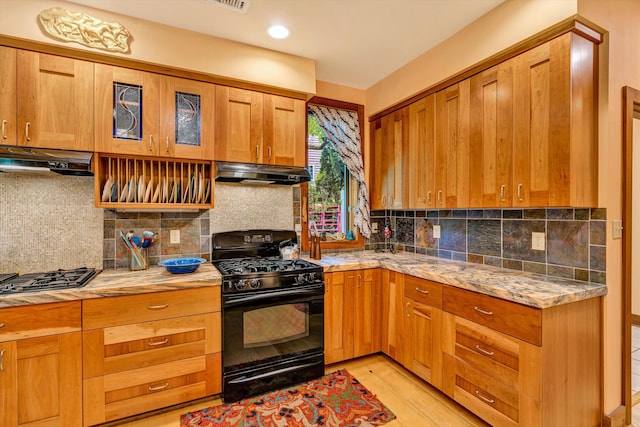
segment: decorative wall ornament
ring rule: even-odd
[[[70,12],[63,8],[59,7],[54,7],[41,12],[38,17],[43,30],[53,38],[69,42],[75,42],[89,47],[111,51],[125,53],[129,52],[129,39],[130,35],[127,29],[121,24],[108,22],[95,18],[87,14],[80,12]]]

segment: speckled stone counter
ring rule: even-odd
[[[309,261],[322,265],[325,272],[331,272],[380,267],[476,292],[539,308],[546,308],[591,298],[607,295],[607,285],[584,282],[470,263],[448,260],[417,254],[402,252],[394,254],[365,251],[347,253],[323,254],[322,259]]]
[[[164,291],[211,286],[219,286],[221,282],[221,276],[211,263],[203,263],[196,272],[185,274],[170,274],[162,267],[153,267],[147,270],[138,271],[118,270],[106,270],[94,277],[85,287],[81,288],[33,292],[12,294],[0,296],[0,308],[6,307],[67,301]]]

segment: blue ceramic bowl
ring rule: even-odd
[[[178,274],[191,273],[196,271],[200,265],[206,261],[205,259],[201,258],[176,258],[158,262],[158,265],[165,267],[167,271],[174,274]]]

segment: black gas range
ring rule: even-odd
[[[91,268],[82,267],[77,269],[61,270],[63,269],[41,273],[32,273],[20,275],[16,274],[0,274],[0,295],[24,292],[32,292],[83,287],[101,271]]]
[[[223,399],[228,402],[237,400],[278,388],[285,387],[322,376],[324,372],[324,286],[322,266],[300,259],[283,259],[279,256],[281,247],[295,244],[297,240],[296,232],[287,230],[264,230],[260,229],[217,233],[212,235],[212,262],[222,275],[223,371]]]

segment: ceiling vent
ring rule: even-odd
[[[240,13],[246,13],[250,5],[251,0],[207,0],[208,2],[216,4],[222,7],[228,8]]]

